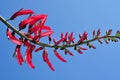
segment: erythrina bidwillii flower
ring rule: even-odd
[[[61,57],[55,48],[54,52],[56,57],[63,62],[67,62],[66,61],[62,56]]]
[[[20,49],[21,46],[19,45],[17,45],[15,49],[14,55],[17,59],[18,60],[18,64],[22,65],[22,62],[24,62],[24,60],[21,54]]]
[[[7,27],[6,34],[8,38],[9,39],[13,42],[18,45],[22,45],[22,41],[16,38],[15,35],[14,35],[10,32],[10,28],[9,30]]]
[[[27,49],[26,51],[25,60],[31,68],[35,68],[32,62],[32,51],[34,50],[35,46],[34,45],[30,45]]]
[[[44,48],[43,53],[43,60],[47,63],[51,70],[55,71],[55,70],[50,61],[48,57],[48,53]]]
[[[24,20],[19,23],[19,28],[20,30],[25,28],[28,23],[30,26],[32,26],[37,22],[41,20],[40,24],[38,24],[42,27],[44,24],[47,17],[47,15],[35,15],[33,16],[32,16]]]

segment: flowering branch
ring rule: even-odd
[[[50,61],[48,57],[48,53],[46,47],[52,48],[54,53],[57,58],[63,62],[66,62],[66,60],[59,54],[57,50],[59,49],[64,51],[65,54],[70,54],[68,55],[73,56],[73,53],[68,49],[71,47],[73,47],[75,51],[76,51],[81,54],[83,54],[82,50],[86,50],[88,49],[81,46],[84,44],[88,44],[86,45],[90,48],[96,49],[96,47],[92,44],[90,43],[95,41],[97,40],[101,45],[103,42],[103,40],[108,44],[109,41],[117,42],[120,38],[120,31],[117,31],[115,35],[110,35],[112,34],[112,30],[110,28],[107,32],[106,30],[106,34],[102,36],[100,35],[101,33],[100,29],[96,30],[94,30],[92,36],[93,36],[92,39],[88,39],[88,34],[89,33],[85,32],[81,35],[80,33],[79,36],[79,40],[75,41],[75,39],[72,31],[70,34],[68,32],[64,33],[61,33],[60,39],[58,40],[55,39],[57,38],[52,38],[52,34],[55,32],[51,29],[51,27],[44,25],[45,22],[47,18],[47,14],[33,15],[35,13],[31,10],[26,10],[20,9],[20,10],[16,12],[7,20],[0,16],[0,20],[7,26],[6,34],[8,38],[9,39],[14,43],[16,44],[15,53],[14,51],[14,56],[17,58],[18,64],[22,65],[22,62],[27,62],[28,64],[31,68],[35,68],[33,63],[32,62],[32,55],[33,51],[37,52],[39,51],[43,51],[43,56],[42,54],[43,60],[43,61],[47,63],[51,70],[55,70]],[[28,17],[24,20],[19,23],[19,29],[17,29],[8,22],[10,20],[14,20],[17,16],[28,15],[30,16]],[[25,58],[23,58],[21,53],[20,50],[20,49],[23,44],[26,48],[27,47],[25,54]],[[49,43],[44,43],[39,40],[42,38],[47,36],[49,39]],[[28,27],[27,32],[22,32],[22,30],[26,28],[27,27]],[[36,45],[39,45],[38,49],[37,47],[36,49]],[[16,34],[19,35],[19,39],[16,35]]]
[[[23,34],[9,23],[8,23],[6,19],[5,19],[1,16],[0,15],[0,19],[5,25],[16,33],[20,36],[30,41],[31,42],[40,46],[48,47],[55,48],[59,48],[66,47],[64,48],[73,47],[79,45],[80,45],[92,42],[98,40],[98,38],[96,37],[89,40],[87,40],[81,43],[78,43],[70,45],[56,45],[52,44],[40,43],[37,42],[32,40],[33,39],[29,38]],[[100,38],[100,39],[109,38],[116,38],[120,39],[120,36],[111,36],[105,35],[101,37]]]

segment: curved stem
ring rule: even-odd
[[[78,45],[82,45],[88,43],[98,40],[98,38],[96,38],[96,37],[89,40],[83,41],[83,42],[78,44],[78,43],[73,44],[69,44],[68,46],[68,44],[62,45],[56,45],[52,44],[40,43],[34,41],[30,38],[29,38],[23,34],[13,26],[9,23],[7,23],[9,22],[5,20],[7,19],[5,19],[1,16],[0,15],[0,20],[9,28],[19,35],[20,36],[30,41],[31,42],[40,46],[48,47],[55,48],[61,48],[65,47],[63,48],[73,47]],[[109,36],[105,35],[103,36],[99,39],[108,38],[106,37],[112,38],[116,38],[120,39],[120,37],[116,36]]]

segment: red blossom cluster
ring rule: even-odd
[[[112,31],[111,29],[107,31],[106,30],[106,35],[102,36],[100,36],[101,32],[99,28],[96,32],[96,30],[93,31],[93,38],[89,40],[88,39],[88,33],[86,32],[82,33],[84,34],[79,34],[79,38],[76,42],[74,37],[73,32],[69,33],[68,32],[64,33],[62,32],[59,40],[58,40],[55,38],[51,39],[53,38],[51,37],[54,32],[51,28],[50,26],[46,26],[45,24],[46,18],[47,20],[47,15],[45,14],[40,14],[36,15],[32,10],[28,10],[20,9],[20,10],[16,12],[11,16],[9,20],[14,20],[16,17],[24,15],[28,15],[28,17],[20,22],[18,26],[19,26],[19,30],[16,31],[8,27],[6,31],[6,34],[9,40],[10,40],[17,45],[16,46],[15,50],[14,55],[16,58],[18,62],[18,64],[22,65],[22,62],[26,62],[31,68],[35,68],[34,64],[32,62],[32,55],[33,51],[37,52],[39,51],[43,51],[42,53],[42,57],[44,62],[47,63],[51,70],[55,70],[50,61],[48,57],[48,53],[46,47],[48,47],[52,48],[55,55],[59,60],[63,62],[68,62],[58,53],[58,49],[61,50],[63,50],[65,54],[69,54],[70,56],[74,56],[72,52],[67,48],[72,47],[74,47],[74,50],[81,54],[83,54],[82,50],[86,50],[88,49],[81,46],[83,44],[88,44],[86,45],[90,48],[96,49],[96,48],[91,42],[96,40],[100,43],[102,44],[101,38],[102,39],[108,44],[108,41],[112,41],[116,42],[118,41],[117,37],[118,38],[120,39],[120,31],[117,31],[115,36],[111,36]],[[46,37],[46,35],[49,39],[49,43],[48,44],[40,42],[41,38]],[[26,50],[24,58],[23,57],[20,48],[21,50],[21,46],[25,46],[26,48]],[[25,32],[21,31],[25,29],[27,29],[27,31]],[[20,37],[16,36],[16,32]],[[36,45],[39,45],[39,47],[36,47]]]
[[[28,27],[28,31],[26,32],[20,32],[23,34],[34,42],[40,43],[40,40],[41,38],[46,36],[51,37],[51,35],[52,35],[54,31],[48,26],[44,25],[45,22],[47,18],[47,16],[48,15],[44,14],[35,15],[33,11],[31,10],[26,10],[20,9],[20,10],[16,12],[11,16],[9,20],[13,20],[17,17],[23,15],[29,15],[29,17],[28,17],[19,23],[19,31],[20,31],[26,28],[27,27]],[[17,38],[14,31],[11,31],[8,27],[6,33],[6,34],[9,40],[10,39],[14,44],[15,42],[16,46],[14,56],[17,58],[18,64],[22,65],[22,61],[23,63],[24,61],[28,63],[28,64],[31,68],[35,68],[32,62],[32,53],[34,49],[36,53],[38,51],[44,49],[43,52],[43,56],[44,54],[43,58],[45,62],[49,65],[52,70],[53,70],[55,69],[51,68],[51,64],[48,58],[48,54],[45,48],[44,47],[44,46],[38,48],[34,48],[36,47],[36,45],[28,40],[23,38],[24,37]],[[20,49],[23,44],[26,48],[27,47],[25,54],[25,58],[22,57],[22,53],[21,55]]]

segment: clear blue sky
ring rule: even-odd
[[[13,55],[15,45],[12,42],[8,41],[5,33],[6,29],[6,26],[2,23],[0,21],[0,75],[0,79],[3,80],[120,80],[120,42],[116,43],[104,44],[98,44],[96,41],[94,44],[97,48],[96,50],[90,49],[89,48],[86,52],[85,50],[83,55],[79,55],[78,53],[73,51],[75,56],[73,57],[64,55],[62,51],[60,54],[67,60],[67,63],[63,63],[56,58],[51,50],[49,50],[49,53],[50,59],[56,70],[55,72],[51,71],[47,65],[48,64],[44,63],[41,57],[41,52],[37,53],[33,53],[33,61],[36,67],[37,68],[33,69],[29,68],[27,64],[24,64],[21,66],[18,65],[16,59],[12,58],[12,53]],[[104,32],[109,29],[113,29],[114,34],[116,30],[120,30],[120,1],[118,0],[47,0],[49,1],[41,0],[13,0],[9,1],[5,0],[1,0],[0,3],[0,16],[2,16],[7,19],[8,18],[12,15],[12,13],[20,9],[21,8],[34,10],[37,14],[42,13],[48,14],[48,18],[46,24],[47,25],[52,26],[50,27],[54,30],[54,34],[53,37],[55,37],[59,38],[58,35],[62,32],[74,32],[76,38],[79,33],[84,33],[82,32],[87,31],[89,36],[91,35],[93,30],[96,29],[101,28],[102,33],[106,33]],[[14,20],[16,21],[10,22],[10,23],[15,26],[16,26],[19,19]]]

